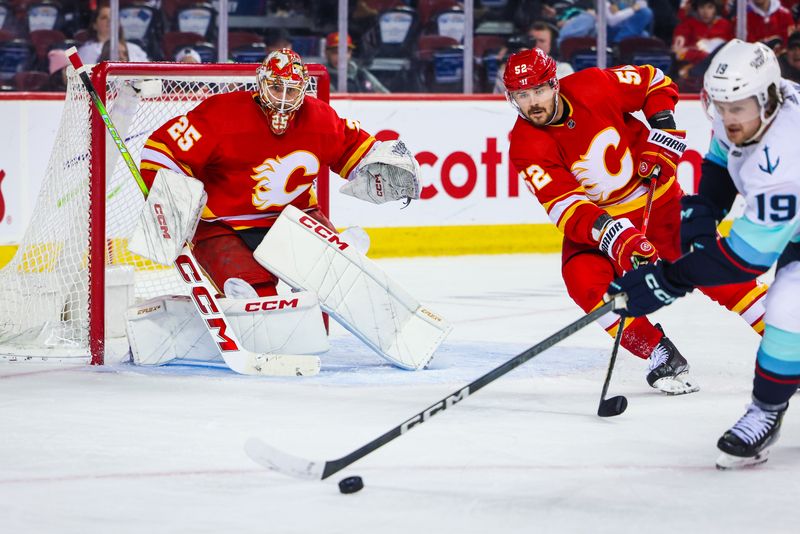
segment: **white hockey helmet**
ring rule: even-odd
[[[703,103],[707,112],[711,112],[714,102],[734,102],[755,96],[759,106],[762,125],[752,138],[757,138],[775,117],[780,106],[769,107],[771,95],[778,98],[778,105],[782,100],[780,89],[781,75],[779,63],[773,51],[763,43],[748,43],[738,39],[733,39],[723,46],[713,58],[704,76]]]

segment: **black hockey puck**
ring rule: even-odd
[[[353,476],[342,479],[338,484],[340,492],[344,494],[350,494],[355,493],[363,489],[364,485],[362,478],[359,476]]]

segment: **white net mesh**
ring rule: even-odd
[[[89,354],[90,253],[88,248],[90,228],[90,169],[97,163],[91,152],[91,103],[89,95],[71,68],[66,99],[55,144],[32,218],[16,254],[10,263],[0,271],[0,359],[41,358],[87,358]],[[196,72],[153,76],[109,75],[105,87],[107,109],[134,160],[139,163],[142,146],[152,132],[171,118],[186,113],[208,96],[239,90],[256,91],[255,75],[216,74],[211,66],[200,66]],[[126,298],[126,293],[114,293],[110,288],[132,279],[134,291],[130,292],[130,302],[167,294],[182,294],[185,290],[174,269],[154,264],[129,252],[126,245],[143,202],[143,196],[108,133],[106,137],[106,163],[104,200],[106,217],[105,256],[107,309],[112,299]],[[311,93],[316,94],[316,78],[312,77]],[[95,269],[102,258],[93,258]],[[106,316],[106,331],[110,320]]]

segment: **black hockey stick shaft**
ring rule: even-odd
[[[610,399],[605,399],[607,394],[620,345],[623,334],[625,318],[621,318],[616,334],[602,391],[597,413],[601,417],[607,417],[619,415],[624,412],[627,407],[627,399],[623,396],[616,396]]]
[[[622,414],[627,407],[627,399],[623,396],[616,396],[610,399],[605,399],[607,394],[620,345],[625,324],[624,318],[620,318],[619,324],[611,354],[607,371],[602,390],[597,413],[601,417],[610,417]],[[648,227],[658,177],[660,176],[660,166],[655,166],[652,173],[645,180],[648,190],[643,216],[643,220],[640,231],[645,235]]]
[[[338,459],[325,462],[321,479],[325,479],[338,472],[405,433],[470,396],[492,382],[525,363],[546,350],[614,309],[615,301],[609,301],[600,307],[563,328],[542,341],[480,377],[457,391],[433,404],[387,432],[347,455]]]

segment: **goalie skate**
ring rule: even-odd
[[[689,375],[689,364],[670,340],[665,335],[651,353],[649,361],[649,372],[647,376],[647,381],[650,386],[668,395],[681,395],[698,391],[699,387]],[[661,326],[657,324],[656,327],[663,333]]]

